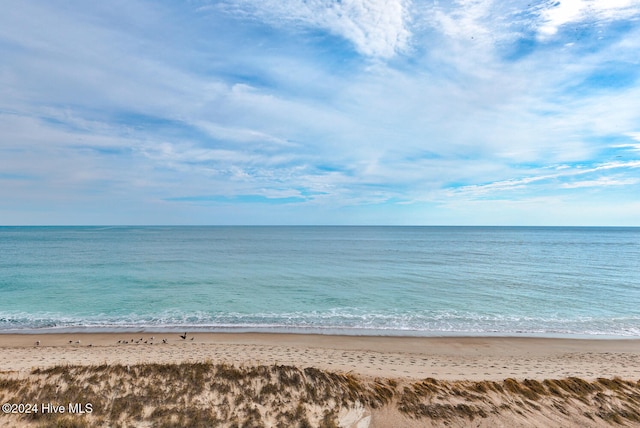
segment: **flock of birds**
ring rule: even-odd
[[[117,344],[141,344],[139,343],[148,344],[154,344],[155,337],[151,336],[148,340],[144,340],[143,336],[139,339],[123,340],[118,340]],[[184,335],[179,335],[179,336],[182,340],[186,340],[187,338],[187,334],[185,331]],[[167,344],[168,342],[167,338],[163,338],[162,341],[163,344]],[[193,341],[194,337],[192,337],[188,340]]]
[[[118,344],[147,344],[154,345],[155,336],[151,336],[150,338],[145,340],[143,336],[140,339],[122,340],[117,341]],[[74,341],[69,339],[68,344],[73,344],[80,345],[82,341],[78,340]],[[185,332],[184,335],[178,335],[183,341],[187,341],[187,332]],[[169,344],[168,339],[164,338],[162,340],[162,344]],[[35,342],[35,346],[41,346],[41,341],[39,340]],[[188,340],[194,341],[194,337],[192,337]],[[88,344],[89,348],[93,346],[92,344]]]

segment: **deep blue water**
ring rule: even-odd
[[[438,335],[465,334],[477,335],[614,336],[640,337],[640,228],[422,227],[0,227],[0,331],[18,330],[31,331],[144,329],[148,330],[263,331],[293,331],[358,334]]]

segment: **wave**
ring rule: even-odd
[[[351,307],[322,312],[258,313],[254,314],[236,313],[207,313],[203,312],[187,313],[168,311],[158,315],[144,315],[132,314],[117,316],[102,314],[86,317],[49,313],[0,313],[0,332],[55,332],[84,330],[99,331],[145,330],[154,331],[180,331],[186,328],[193,331],[214,332],[240,331],[245,332],[299,332],[329,334],[428,336],[447,335],[520,335],[555,336],[640,337],[640,316],[609,318],[585,317],[574,318],[550,317],[543,318],[452,312],[416,313],[365,312]]]

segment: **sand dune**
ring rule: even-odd
[[[196,410],[223,427],[249,420],[249,426],[343,426],[347,427],[428,426],[605,426],[611,422],[640,427],[640,340],[583,340],[523,338],[451,338],[361,337],[278,334],[188,334],[185,340],[177,334],[129,333],[107,334],[0,335],[0,393],[6,403],[29,398],[39,403],[64,400],[95,400],[95,411],[90,415],[56,415],[91,426],[168,424],[195,423],[188,415]],[[0,416],[2,426],[38,424],[43,420],[9,415]],[[72,395],[79,385],[86,389],[84,395]],[[127,396],[117,413],[113,404]],[[143,401],[150,396],[157,397],[153,403]],[[183,391],[172,395],[167,391]]]

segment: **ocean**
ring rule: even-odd
[[[0,227],[0,332],[142,331],[281,332],[369,335],[438,336],[464,335],[494,336],[593,337],[640,337],[640,228],[520,227],[312,227],[160,227]]]

